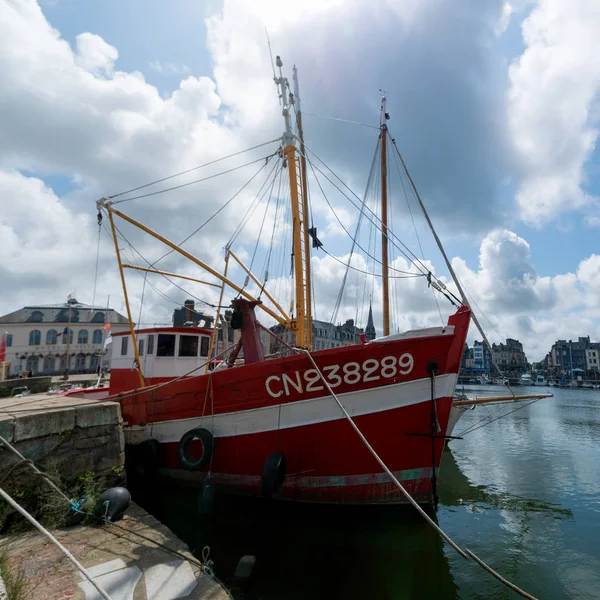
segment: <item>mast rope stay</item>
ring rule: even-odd
[[[157,273],[172,285],[178,288],[187,295],[204,304],[212,308],[216,308],[216,305],[199,298],[180,286],[169,278],[169,277],[161,273]],[[150,262],[123,234],[115,223],[115,228],[119,238],[127,244],[131,250],[150,266],[152,266]],[[163,292],[158,291],[158,289],[153,286],[148,281],[148,284],[160,294],[167,298],[172,302],[179,306],[180,303],[170,298]],[[110,232],[107,232],[110,237]],[[135,260],[131,261],[135,263]]]
[[[309,165],[310,165],[320,190],[329,208],[340,226],[353,243],[353,247],[356,246],[369,258],[381,265],[382,261],[378,259],[367,250],[366,250],[357,242],[356,237],[351,234],[340,219],[330,202],[314,170],[314,166],[310,160],[308,160]],[[405,271],[391,267],[389,267],[389,270],[407,275],[416,275],[409,271]],[[416,276],[426,276],[427,272],[420,271],[422,272]],[[361,219],[365,211],[361,210],[361,216],[358,218]],[[320,248],[324,250],[323,246]],[[347,264],[344,261],[343,264]],[[354,268],[350,266],[349,268]],[[351,252],[352,255],[353,250]]]
[[[419,513],[453,549],[465,559],[471,558],[479,565],[501,582],[521,596],[530,600],[536,600],[536,598],[510,582],[499,574],[467,548],[463,549],[441,528],[434,521],[412,497],[385,463],[368,441],[331,387],[328,380],[317,365],[312,355],[308,350],[301,348],[295,349],[304,353],[308,358],[331,396],[335,401],[346,419],[365,445],[368,450],[397,487],[406,499]]]
[[[396,247],[414,266],[420,270],[423,275],[429,274],[429,269],[410,249],[402,240],[391,231],[388,230],[388,238]],[[330,167],[311,150],[307,148],[310,152],[331,171],[335,178],[339,180],[343,186],[347,188],[354,197],[361,201],[360,197],[337,175],[333,171]],[[322,175],[343,195],[352,203],[355,208],[359,208],[354,200],[340,189],[319,167],[314,165],[318,172]],[[382,220],[367,206],[367,212],[371,213],[372,217],[367,216],[368,220],[381,232],[381,226],[377,224]],[[441,287],[446,285],[433,274],[432,276],[439,283]],[[399,247],[395,240],[406,249],[406,251]]]
[[[271,159],[277,153],[275,153],[267,157],[264,164],[260,167],[252,177],[235,192],[231,198],[216,211],[197,228],[187,236],[178,244],[180,247],[200,231],[207,225],[238,197],[249,184],[260,174],[263,169],[265,169]],[[171,249],[149,266],[153,267],[159,262],[174,252],[175,251]],[[270,173],[266,179],[267,181],[270,175]]]
[[[423,259],[425,256],[418,231],[408,195],[405,184],[397,154],[393,152],[395,166],[397,170],[404,195],[411,220],[419,248]],[[436,287],[431,286],[431,282],[429,286],[432,291],[432,295],[435,301],[442,325],[444,325],[444,321],[438,299],[435,293]],[[391,140],[395,145],[395,138]]]
[[[272,155],[268,155],[259,158],[217,173],[198,179],[187,182],[174,186],[136,196],[126,198],[112,201],[113,206],[114,205],[135,200],[154,196],[186,187],[222,176],[233,172],[259,162],[263,161]]]
[[[169,176],[164,177],[158,180],[132,188],[122,192],[108,196],[106,197],[111,200],[116,198],[151,186],[200,169],[222,161],[265,146],[275,142],[280,141],[280,137],[270,141],[269,141],[218,159],[213,160],[203,164]]]
[[[458,290],[463,304],[471,309],[471,318],[482,336],[485,343],[490,353],[493,366],[497,369],[501,376],[505,377],[494,356],[491,345],[483,329],[468,300],[464,290],[439,238],[414,182],[412,178],[401,153],[398,148],[394,138],[393,138],[392,143],[412,188],[418,203],[429,226],[438,247],[443,257],[449,272]],[[510,392],[515,395],[506,379],[506,385]],[[446,289],[442,282],[443,289]],[[438,279],[437,284],[441,283]],[[450,293],[450,290],[446,290]]]
[[[102,218],[102,213],[99,209],[97,217],[98,227],[97,246],[95,267],[95,271],[93,292],[92,305],[92,310],[95,306],[95,300],[96,296],[98,275],[99,265],[100,241],[103,216]]]

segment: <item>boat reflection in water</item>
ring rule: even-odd
[[[331,506],[281,501],[269,501],[224,495],[216,497],[213,514],[207,518],[197,517],[196,505],[197,492],[181,487],[162,486],[160,498],[154,497],[153,507],[144,502],[153,495],[149,491],[137,500],[165,523],[200,557],[203,546],[209,545],[217,576],[232,590],[236,600],[367,599],[390,600],[457,597],[457,588],[453,581],[441,539],[412,508],[404,505],[380,506]],[[251,577],[244,582],[236,581],[233,575],[239,559],[245,555],[256,556],[256,565]]]
[[[200,557],[203,546],[210,546],[210,557],[215,561],[216,573],[232,590],[237,600],[372,599],[381,600],[479,598],[506,598],[506,589],[488,578],[480,569],[467,562],[449,548],[412,508],[407,506],[331,506],[283,501],[272,501],[216,494],[213,513],[208,517],[197,517],[198,491],[185,487],[162,485],[158,482],[134,491],[134,499],[168,526]],[[440,508],[438,514],[430,513],[456,542],[511,571],[506,559],[524,549],[524,539],[533,519],[544,513],[558,520],[573,518],[571,511],[560,506],[531,498],[517,496],[474,485],[464,474],[451,450],[444,450],[439,484]],[[256,565],[251,577],[244,582],[236,581],[233,575],[239,559],[245,555],[256,556]],[[499,526],[499,515],[514,522],[512,536]],[[477,521],[476,513],[486,513],[485,519]]]

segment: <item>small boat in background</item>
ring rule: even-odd
[[[532,377],[530,373],[526,373],[522,374],[519,381],[520,385],[525,385],[530,386],[535,385],[535,384]]]

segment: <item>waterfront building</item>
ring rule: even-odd
[[[110,358],[105,349],[105,341],[111,332],[120,332],[128,329],[127,318],[110,308],[93,306],[80,303],[74,297],[63,304],[53,305],[49,304],[26,306],[13,312],[0,316],[0,332],[6,335],[6,359],[9,363],[8,374],[11,378],[27,371],[35,375],[46,375],[63,374],[67,369],[72,373],[90,373],[95,371]]]
[[[486,371],[491,371],[492,365],[492,357],[491,353],[489,349],[484,342],[480,342],[476,340],[473,346],[473,367],[476,369]]]
[[[318,350],[351,345],[360,343],[360,336],[363,332],[363,329],[355,326],[353,319],[348,319],[345,323],[336,325],[323,321],[312,319],[312,350]],[[272,332],[289,345],[293,346],[295,342],[293,333],[288,329],[279,324],[270,328]],[[370,308],[366,330],[364,331],[367,341],[370,341],[376,337],[376,331],[373,322],[372,312]],[[272,348],[272,352],[281,351],[285,348],[274,340]]]
[[[507,338],[506,343],[492,344],[492,352],[496,363],[503,372],[515,374],[519,374],[528,370],[528,361],[523,349],[522,343],[515,339]]]
[[[586,366],[588,373],[593,373],[597,374],[600,369],[600,349],[594,348],[587,348],[586,351]]]
[[[591,342],[589,336],[579,337],[577,341],[557,340],[553,345],[550,353],[551,357],[551,367],[557,373],[570,376],[572,372],[587,373],[596,372],[600,370],[600,343]]]

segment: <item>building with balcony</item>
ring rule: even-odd
[[[64,373],[68,366],[71,373],[95,372],[106,360],[104,342],[111,332],[119,332],[129,329],[127,318],[112,309],[104,307],[95,307],[80,303],[74,298],[63,304],[26,306],[9,314],[0,316],[0,332],[6,335],[6,359],[9,363],[8,376],[14,377],[27,370],[35,375],[46,374],[51,375]]]

